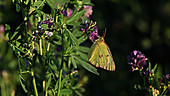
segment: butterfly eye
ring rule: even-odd
[[[106,55],[107,58],[109,55]]]
[[[103,55],[99,55],[100,58],[104,56]]]

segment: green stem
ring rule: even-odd
[[[160,96],[164,96],[163,95],[165,92],[167,88],[163,89],[163,91]]]
[[[50,43],[48,43],[47,50],[48,53],[50,48]]]
[[[60,95],[60,91],[61,83],[62,72],[62,68],[60,71],[59,80],[59,84],[58,88],[57,95],[58,96]]]
[[[32,70],[31,75],[33,78],[33,82],[32,80],[34,89],[35,95],[36,96],[38,96],[38,93],[35,80],[34,72]]]
[[[61,28],[62,40],[62,58],[60,70],[59,78],[59,82],[58,87],[57,96],[61,95],[60,94],[61,81],[62,73],[63,66],[64,60],[64,38],[63,34],[64,34],[62,29]]]
[[[40,55],[42,55],[42,39],[39,40],[40,51]]]

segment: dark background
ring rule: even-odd
[[[93,8],[93,12],[92,19],[97,22],[98,27],[100,35],[102,35],[105,28],[107,28],[107,33],[105,37],[105,40],[109,47],[113,55],[113,58],[116,64],[116,72],[109,72],[102,69],[99,69],[100,76],[96,76],[92,74],[89,74],[89,81],[86,86],[86,96],[146,96],[146,91],[142,90],[143,91],[138,91],[134,89],[134,84],[142,84],[143,80],[139,76],[138,72],[131,72],[130,68],[127,63],[127,55],[134,50],[138,50],[142,52],[150,60],[152,67],[157,63],[159,67],[157,68],[163,73],[161,74],[169,73],[170,66],[169,64],[170,56],[169,57],[170,52],[170,1],[166,0],[91,0],[95,5]]]
[[[169,73],[169,69],[170,67],[169,63],[170,57],[170,1],[168,0],[92,0],[92,3],[94,3],[93,11],[92,20],[97,22],[97,25],[99,29],[99,34],[102,35],[105,28],[107,28],[107,33],[105,37],[105,40],[109,47],[113,55],[113,58],[116,64],[116,72],[111,72],[98,68],[100,76],[95,75],[87,71],[86,70],[83,78],[81,79],[85,78],[84,86],[86,90],[84,93],[85,96],[139,96],[146,95],[146,90],[138,91],[134,89],[134,84],[142,84],[142,79],[139,77],[138,72],[131,72],[130,67],[127,63],[127,55],[131,52],[135,50],[139,50],[146,55],[146,56],[150,61],[153,66],[157,63],[159,67],[158,67],[162,74]],[[2,46],[7,46],[7,44],[3,42],[0,42],[0,49],[1,47],[0,56],[0,70],[2,76],[4,71],[8,73],[8,75],[13,77],[7,77],[12,79],[11,84],[16,84],[12,82],[18,82],[17,71],[16,71],[18,67],[17,62],[15,56],[7,55],[8,51],[12,53],[8,47],[2,48]],[[6,23],[10,25],[14,30],[21,21],[21,13],[17,13],[15,10],[15,6],[11,4],[8,0],[5,0],[5,4],[0,4],[0,24],[4,24]],[[20,85],[17,83],[17,88],[23,91]],[[16,88],[16,85],[11,88]],[[5,63],[8,66],[4,66]]]

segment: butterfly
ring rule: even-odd
[[[113,60],[112,54],[108,46],[105,42],[104,38],[106,33],[106,32],[105,30],[105,34],[101,37],[98,38],[91,47],[88,53],[88,59],[91,64],[97,67],[98,67],[111,71],[115,71],[115,64]]]

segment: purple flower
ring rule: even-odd
[[[67,9],[69,10],[65,10],[61,12],[64,16],[69,17],[71,16],[73,12],[72,9]]]
[[[89,37],[89,39],[93,42],[97,39],[98,39],[99,36],[98,33],[92,32]]]
[[[96,26],[94,26],[93,29],[95,33],[98,33],[98,27]]]
[[[88,21],[87,19],[84,23],[84,25],[81,29],[81,30],[83,33],[87,32],[88,29],[89,31],[89,26]]]
[[[91,16],[93,12],[92,7],[93,6],[86,5],[82,6],[84,7],[84,11],[85,9],[86,11],[84,15],[85,17],[89,18],[90,16],[90,14]]]
[[[167,88],[163,86],[167,86],[167,87],[170,91],[170,83],[169,85],[170,79],[170,74],[165,74],[167,75],[163,75],[161,79],[160,77],[158,80],[160,84],[162,87],[163,88]]]
[[[147,77],[149,77],[153,75],[152,72],[153,72],[153,68],[152,70],[149,71],[148,69],[145,73],[144,71],[143,74]]]
[[[135,50],[136,51],[131,52],[129,56],[128,54],[127,60],[128,58],[128,64],[132,67],[132,71],[136,70],[143,69],[144,66],[148,64],[146,62],[147,58],[144,57],[146,56],[139,51]]]

